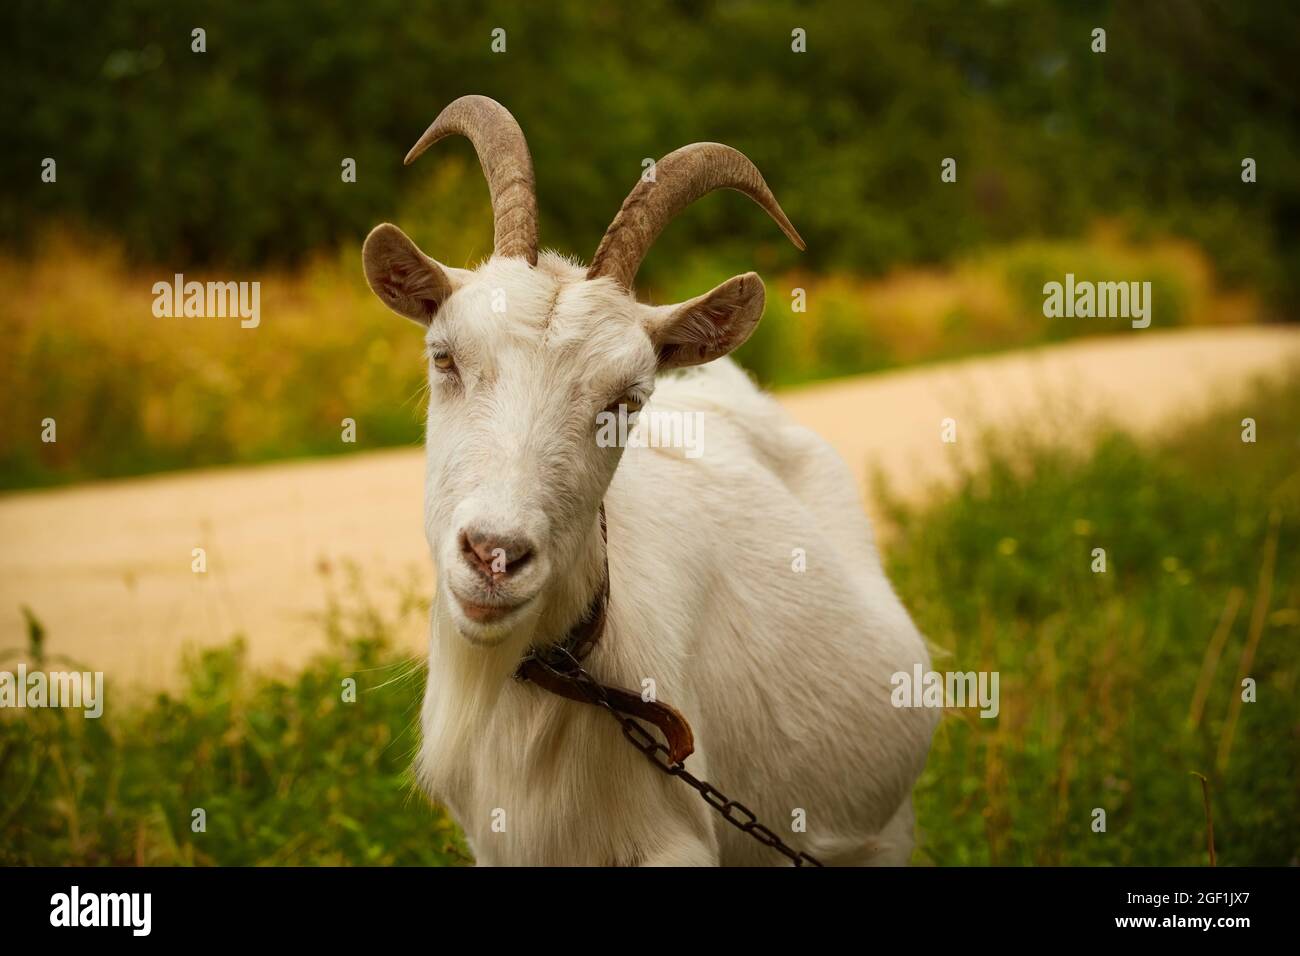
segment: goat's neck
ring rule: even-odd
[[[530,641],[531,646],[542,648],[561,641],[579,621],[591,605],[599,590],[605,586],[604,578],[607,572],[607,544],[600,530],[600,516],[574,549],[574,558],[556,569],[545,609],[540,616],[537,627]]]

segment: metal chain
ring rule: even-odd
[[[642,724],[617,709],[610,701],[603,687],[584,669],[579,661],[566,647],[552,645],[545,654],[534,654],[538,661],[558,676],[573,679],[591,703],[600,706],[620,723],[624,736],[658,769],[670,776],[679,778],[698,792],[705,802],[730,823],[756,840],[784,855],[796,866],[824,866],[816,858],[803,851],[797,851],[786,844],[744,805],[728,798],[714,786],[697,778],[686,769],[683,762],[672,762],[667,747],[658,741]]]

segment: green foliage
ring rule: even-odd
[[[409,769],[414,750],[423,669],[391,651],[383,621],[367,616],[351,625],[346,640],[336,620],[332,627],[335,651],[288,679],[247,671],[242,641],[200,654],[186,662],[184,690],[132,707],[114,706],[117,689],[107,685],[104,717],[88,720],[78,711],[51,709],[6,712],[0,723],[0,865],[454,865],[469,860],[460,832],[440,808],[432,808],[412,784]],[[355,702],[344,702],[343,679],[356,680]],[[205,811],[205,832],[192,831],[195,808]]]
[[[999,449],[964,476],[958,491],[925,510],[894,507],[898,541],[888,557],[891,576],[934,647],[936,670],[995,670],[1001,673],[1001,714],[993,720],[951,715],[942,724],[917,797],[926,859],[939,864],[1203,864],[1206,860],[1205,824],[1197,771],[1210,778],[1218,860],[1224,864],[1294,864],[1300,857],[1300,739],[1294,688],[1300,672],[1300,470],[1300,384],[1263,390],[1241,409],[1228,409],[1148,449],[1112,432],[1087,457],[1004,435]],[[1242,443],[1240,420],[1249,415],[1261,423],[1258,443]],[[1243,676],[1258,682],[1258,702],[1240,703]],[[1107,833],[1092,833],[1092,809],[1106,809]],[[1092,572],[1094,547],[1106,549],[1106,573]],[[1226,641],[1216,652],[1212,635],[1226,621]],[[1205,668],[1204,704],[1193,704]]]
[[[314,5],[308,17],[291,3],[217,4],[131,0],[91,5],[64,0],[18,0],[0,14],[14,90],[5,126],[21,149],[0,151],[0,232],[19,248],[51,217],[89,223],[124,239],[132,257],[172,267],[295,261],[326,245],[356,246],[373,223],[392,218],[425,232],[430,252],[455,265],[487,251],[486,189],[476,180],[455,201],[429,209],[418,197],[439,164],[474,161],[466,143],[439,146],[440,157],[404,171],[399,160],[442,105],[469,91],[496,96],[521,119],[536,161],[544,242],[587,257],[647,158],[699,139],[731,142],[755,159],[810,245],[806,255],[795,254],[756,208],[726,196],[703,201],[665,235],[644,270],[646,285],[659,285],[705,248],[731,271],[789,266],[875,275],[894,263],[938,262],[990,241],[1077,234],[1096,215],[1115,215],[1183,234],[1207,246],[1230,279],[1255,284],[1285,309],[1298,283],[1297,85],[1285,80],[1296,58],[1300,13],[1294,5],[1210,0],[1182,4],[1007,2],[826,3],[647,0],[636,4],[378,1]],[[60,163],[57,186],[39,183],[40,160],[49,155]],[[1248,154],[1259,162],[1259,184],[1240,182],[1240,162]],[[940,161],[958,159],[958,183],[940,183]],[[1108,29],[1108,52],[1090,52],[1091,29]],[[808,53],[791,53],[792,28],[806,29]],[[341,182],[342,158],[357,160],[357,183]],[[207,30],[207,53],[189,49],[194,27]],[[491,52],[491,30],[506,29],[507,52]]]

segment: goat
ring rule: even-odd
[[[670,153],[631,191],[588,266],[539,248],[532,160],[519,125],[503,106],[483,96],[466,96],[449,105],[405,157],[408,165],[436,141],[455,133],[471,140],[487,178],[494,216],[494,255],[472,271],[439,264],[390,223],[376,226],[362,247],[366,281],[387,307],[423,326],[428,358],[425,530],[437,571],[416,778],[459,822],[479,865],[760,865],[786,861],[719,818],[695,792],[649,765],[602,709],[553,695],[513,676],[529,651],[554,645],[581,621],[603,585],[610,590],[603,635],[585,666],[601,681],[650,689],[687,716],[696,734],[689,770],[744,803],[792,847],[832,864],[905,863],[912,849],[911,789],[924,764],[934,724],[934,711],[891,706],[891,674],[929,668],[926,645],[885,577],[849,468],[823,440],[796,424],[726,356],[749,337],[764,310],[764,285],[751,271],[685,302],[655,306],[637,301],[633,281],[651,244],[680,210],[714,189],[736,189],[758,203],[800,249],[803,243],[752,162],[729,146],[701,142]],[[595,440],[597,417],[613,410],[705,415],[704,454],[663,447],[615,448]]]

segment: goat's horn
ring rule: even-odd
[[[698,143],[679,148],[656,163],[654,181],[641,180],[630,193],[604,235],[587,274],[589,279],[608,275],[630,290],[644,257],[667,224],[686,207],[709,192],[724,188],[742,192],[761,206],[772,217],[795,246],[803,251],[805,244],[781,208],[754,164],[739,151],[718,143]]]
[[[511,113],[496,101],[482,95],[468,95],[455,100],[446,107],[405,157],[405,164],[409,165],[433,144],[450,135],[464,135],[473,144],[488,182],[494,217],[494,249],[497,256],[526,258],[530,265],[536,265],[538,254],[538,216],[533,165],[524,134]]]

